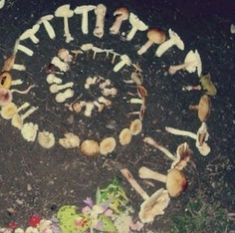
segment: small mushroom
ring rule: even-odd
[[[138,18],[138,16],[133,13],[130,13],[129,20],[129,21],[132,26],[132,28],[128,34],[126,39],[129,41],[131,41],[134,37],[137,31],[146,31],[148,28],[148,26],[142,21]]]
[[[80,138],[76,135],[72,133],[65,133],[64,136],[64,138],[60,138],[59,140],[59,144],[66,149],[68,149],[79,148],[80,144]]]
[[[12,102],[11,102],[7,104],[3,106],[2,105],[1,111],[0,113],[2,118],[8,120],[12,119],[12,118],[17,112],[17,106]]]
[[[145,179],[153,179],[162,182],[166,184],[166,188],[168,192],[171,197],[178,197],[187,187],[188,182],[187,181],[183,173],[180,171],[176,169],[173,169],[169,171],[167,175],[164,175],[155,171],[153,171],[150,169],[146,167],[141,167],[139,170],[139,174],[140,178]]]
[[[90,157],[98,155],[100,153],[100,149],[99,145],[95,140],[91,140],[87,139],[88,140],[83,141],[80,147],[81,153],[85,155]]]
[[[96,15],[96,24],[95,28],[93,32],[93,35],[99,38],[102,38],[104,34],[104,24],[105,16],[107,11],[107,7],[106,6],[102,4],[98,4],[95,10],[94,11]]]
[[[21,133],[24,139],[29,142],[34,142],[36,138],[38,130],[38,125],[31,122],[27,123],[25,123],[22,128],[21,131]]]
[[[170,30],[168,31],[170,39],[169,39],[160,45],[157,50],[155,55],[158,57],[160,57],[170,48],[174,46],[177,46],[180,50],[184,50],[184,43],[178,35],[179,34],[175,33],[172,29],[168,29]]]
[[[15,44],[15,49],[14,47],[15,52],[21,51],[22,52],[29,56],[33,56],[34,53],[33,50],[32,50],[25,46],[21,44],[20,45],[20,40],[18,39]]]
[[[128,55],[125,54],[120,56],[121,61],[114,66],[113,71],[116,72],[117,72],[122,69],[125,65],[130,66],[131,64],[131,60]]]
[[[101,92],[103,95],[107,97],[108,96],[115,97],[117,95],[118,91],[117,89],[113,87],[114,88],[104,88]]]
[[[51,61],[51,65],[52,64],[56,67],[60,69],[60,71],[65,72],[67,72],[70,68],[70,66],[66,63],[62,61],[61,61],[59,57],[55,56]]]
[[[94,108],[95,107],[93,102],[86,102],[85,107],[84,115],[87,117],[91,117],[92,113],[92,112]]]
[[[25,31],[19,38],[20,41],[28,39],[32,39],[30,40],[35,44],[39,43],[39,39],[34,35],[39,31],[40,26],[37,24],[36,23],[33,27]]]
[[[103,155],[107,155],[113,152],[116,147],[116,140],[112,137],[108,137],[104,139],[100,142],[100,154]]]
[[[182,69],[184,69],[191,73],[195,72],[197,70],[198,77],[200,77],[202,70],[202,64],[200,56],[197,50],[196,49],[194,53],[191,49],[186,56],[183,64],[177,65],[173,65],[169,67],[169,73],[172,75],[176,73],[178,71]]]
[[[140,119],[136,119],[132,121],[130,125],[130,130],[132,135],[137,135],[141,133],[142,129],[142,121]]]
[[[54,84],[52,83],[58,84],[62,84],[62,80],[63,79],[59,78],[53,74],[48,74],[47,77],[47,83],[50,84]]]
[[[189,108],[191,110],[197,110],[198,112],[198,117],[201,122],[203,122],[207,120],[210,114],[211,108],[211,102],[209,96],[205,95],[203,95],[200,99],[199,104],[197,105],[190,105]]]
[[[10,89],[9,88],[11,87],[12,83],[12,78],[11,74],[7,71],[5,71],[1,73],[0,76],[0,88]]]
[[[74,85],[74,83],[73,82],[69,82],[67,83],[62,85],[61,83],[61,85],[55,84],[55,83],[51,85],[49,89],[50,89],[50,92],[54,94],[57,93],[62,90],[73,87]]]
[[[157,44],[157,45],[161,44],[166,40],[166,36],[165,32],[161,31],[163,30],[157,29],[150,29],[147,33],[147,35],[148,41],[136,52],[140,55],[144,54],[153,44]]]
[[[114,35],[119,33],[120,31],[121,26],[123,21],[128,20],[129,16],[129,12],[127,8],[123,7],[116,9],[115,12],[114,11],[113,16],[116,16],[116,19],[112,26],[109,30],[111,34],[115,34]]]
[[[164,209],[168,206],[170,202],[170,198],[168,193],[167,190],[161,189],[157,190],[155,193],[150,196],[147,194],[137,182],[129,170],[125,168],[120,170],[122,174],[127,180],[134,189],[144,200],[144,201],[141,205],[139,213],[139,217],[142,223],[148,223],[153,222],[154,218],[159,215],[163,215],[164,213]]]
[[[119,136],[119,140],[120,144],[124,146],[125,145],[129,144],[131,142],[132,138],[132,134],[130,130],[131,129],[125,128],[120,132]]]
[[[99,103],[103,104],[108,107],[112,105],[112,101],[111,101],[106,98],[102,96],[100,96],[99,98],[98,96],[98,101]]]
[[[55,32],[52,26],[49,22],[50,21],[54,18],[54,15],[53,15],[49,14],[51,15],[46,15],[42,17],[38,20],[37,24],[43,24],[43,25],[45,28],[47,32],[50,39],[55,39],[56,35],[55,36]]]
[[[55,16],[58,17],[62,17],[64,20],[64,35],[66,39],[66,43],[68,43],[73,40],[75,39],[71,36],[69,28],[68,19],[72,17],[74,15],[74,11],[70,9],[70,4],[66,4],[64,5],[63,5],[57,8],[55,12]]]
[[[57,54],[60,59],[64,62],[67,63],[71,63],[73,59],[73,57],[69,52],[67,49],[63,48],[61,48],[60,50],[59,48],[58,54]]]
[[[59,92],[56,96],[55,98],[56,102],[61,103],[65,102],[66,100],[73,97],[74,95],[74,90],[73,90],[70,88],[67,89],[63,92]]]
[[[55,144],[55,138],[54,134],[47,131],[41,131],[43,132],[39,132],[38,135],[38,142],[43,148],[48,149],[52,148]]]
[[[14,64],[12,68],[12,69],[20,71],[25,71],[26,69],[25,65],[21,64]]]
[[[75,8],[74,13],[77,14],[82,14],[82,25],[81,27],[83,34],[88,34],[89,30],[88,29],[89,22],[88,24],[88,12],[93,10],[96,9],[96,6],[92,5],[82,5],[84,6],[79,6]]]

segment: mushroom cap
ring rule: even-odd
[[[139,135],[137,134],[141,133],[142,129],[142,121],[140,119],[136,119],[132,121],[130,125],[130,130],[132,135]]]
[[[64,5],[63,5],[57,8],[55,12],[55,16],[58,17],[64,17],[69,18],[73,16],[74,15],[74,11],[70,9],[70,4],[66,4]]]
[[[100,149],[99,145],[95,140],[91,140],[87,139],[88,140],[83,141],[80,147],[81,153],[85,155],[90,157],[93,156],[98,155],[100,151]]]
[[[41,131],[43,132],[39,132],[38,135],[38,142],[43,148],[48,149],[52,148],[55,144],[55,138],[54,134],[47,131]]]
[[[186,56],[184,62],[184,63],[189,64],[184,68],[190,73],[192,73],[196,71],[197,68],[197,70],[198,76],[200,77],[202,70],[202,64],[200,56],[197,50],[196,49],[194,53],[191,49]]]
[[[181,50],[184,50],[184,43],[181,39],[178,34],[171,29],[169,29],[169,35],[170,39],[171,39],[173,40],[175,45]]]
[[[120,132],[119,137],[119,141],[121,145],[126,145],[130,143],[132,138],[132,134],[130,130],[131,129],[125,128]]]
[[[80,140],[79,136],[76,135],[72,133],[65,133],[64,136],[64,138],[60,138],[59,140],[59,144],[66,149],[77,148],[78,148],[80,144]]]
[[[22,128],[21,131],[21,133],[23,137],[26,141],[31,142],[35,141],[37,135],[38,129],[38,125],[31,122],[27,123],[25,123]]]
[[[155,28],[154,29],[150,29],[147,33],[147,36],[150,41],[156,44],[160,44],[164,42],[166,40],[166,36],[165,32],[159,29]]]
[[[17,112],[17,106],[12,102],[8,103],[7,105],[3,106],[1,110],[1,114],[2,118],[7,120],[12,119],[12,118]]]
[[[7,71],[4,71],[4,72],[0,74],[0,88],[2,88],[9,89],[11,86],[12,82],[12,78],[11,74]]]
[[[211,152],[211,148],[209,146],[205,141],[201,146],[197,146],[198,149],[201,155],[206,156]]]
[[[4,106],[10,103],[11,102],[13,97],[12,98],[12,94],[10,90],[3,88],[0,87],[0,106]]]
[[[164,214],[164,209],[168,206],[170,202],[170,198],[167,190],[166,190],[162,188],[158,190],[150,197],[141,204],[139,213],[139,217],[142,223],[149,223],[154,221],[155,216],[162,215]]]
[[[128,8],[124,7],[123,7],[116,9],[113,14],[113,16],[122,15],[122,19],[125,20],[127,20],[129,17],[129,12]]]
[[[180,195],[187,187],[188,182],[187,181],[183,173],[180,171],[176,169],[171,169],[167,176],[166,185],[166,187],[168,191],[170,196],[172,197],[176,197]]]
[[[96,9],[96,6],[92,5],[81,5],[83,6],[79,6],[74,9],[74,13],[77,14],[82,14],[84,12],[90,11]]]
[[[206,121],[210,114],[211,106],[211,104],[210,97],[206,95],[203,95],[200,99],[198,106],[198,117],[202,123],[203,122]]]
[[[112,137],[108,137],[104,139],[100,142],[100,154],[105,155],[106,155],[113,152],[116,147],[116,140]]]
[[[18,114],[16,114],[12,117],[11,122],[12,126],[13,126],[19,129],[20,131],[22,129],[23,125],[23,121],[20,115]]]
[[[38,33],[38,31],[40,27],[40,25],[39,24],[35,24],[32,28],[28,29],[24,32],[23,31],[23,35],[22,33],[19,39],[22,40],[24,40],[28,38],[32,35],[34,35],[37,31]]]
[[[138,16],[131,12],[129,17],[129,21],[131,24],[132,25],[137,28],[138,28],[139,31],[144,31],[148,29],[149,28],[148,25],[147,25],[142,21],[138,18]]]
[[[48,15],[42,16],[38,21],[38,23],[42,23],[44,21],[49,21],[53,19],[54,17],[54,15],[50,14]]]

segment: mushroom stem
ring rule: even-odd
[[[117,72],[125,66],[126,62],[124,61],[120,61],[119,63],[115,65],[114,70],[114,72]]]
[[[153,138],[149,137],[145,137],[144,140],[144,142],[158,149],[162,152],[170,159],[174,161],[176,160],[176,157],[166,148],[158,144]]]
[[[44,23],[43,24],[48,34],[50,39],[54,39],[56,37],[55,32],[51,24],[46,20],[42,22]]]
[[[170,39],[166,41],[160,45],[159,45],[158,49],[157,49],[155,54],[157,57],[161,57],[166,51],[174,45],[174,40],[172,39]]]
[[[195,133],[188,131],[181,130],[170,127],[165,127],[165,130],[170,133],[176,135],[189,137],[195,140],[197,140],[197,135]]]
[[[32,41],[32,42],[36,44],[39,43],[39,39],[34,35],[31,35],[30,38]]]
[[[122,18],[119,16],[118,16],[110,29],[111,34],[118,34],[119,31],[121,27],[123,19],[122,21]]]
[[[17,110],[18,113],[23,110],[29,107],[31,105],[27,102],[26,102],[20,106]]]
[[[145,53],[153,44],[153,42],[149,40],[137,51],[138,55],[141,55]]]
[[[13,64],[13,65],[12,69],[20,71],[25,71],[26,69],[26,67],[24,65],[20,64]]]
[[[126,168],[120,170],[121,174],[125,177],[135,191],[145,200],[146,200],[150,197],[149,196],[142,188],[133,177],[133,176],[130,171]]]
[[[131,104],[141,104],[141,106],[144,102],[144,100],[143,99],[135,98],[131,98],[130,101]]]
[[[17,50],[22,51],[23,52],[29,56],[33,56],[33,54],[34,52],[30,49],[23,45],[19,44]]]
[[[83,33],[86,34],[88,34],[88,30],[89,32],[88,27],[88,11],[84,11],[82,17],[82,24],[81,28]]]
[[[182,63],[184,64],[175,65],[171,65],[169,68],[168,72],[172,75],[176,73],[178,71],[182,69],[185,69],[188,65],[188,63]]]
[[[104,4],[101,4],[97,5],[97,7],[95,11],[96,17],[96,24],[95,28],[93,32],[94,36],[99,37],[97,38],[102,38],[104,34],[104,23],[106,12],[106,6],[102,5]]]
[[[39,108],[37,107],[31,107],[28,111],[21,115],[21,117],[22,121],[23,121],[32,114]]]
[[[129,33],[128,34],[126,39],[128,40],[126,41],[129,41],[133,39],[135,35],[138,30],[138,28],[133,26]]]
[[[64,34],[65,32],[64,36],[66,37],[66,43],[68,43],[73,40],[75,39],[71,36],[69,29],[68,18],[69,17],[64,17]]]
[[[36,86],[34,85],[30,85],[26,90],[20,91],[22,90],[13,89],[12,88],[11,93],[15,93],[14,92],[21,94],[26,94],[34,87]]]
[[[139,177],[143,179],[153,179],[159,181],[163,183],[166,183],[167,179],[167,176],[157,172],[153,171],[150,169],[146,167],[141,167],[139,170]]]

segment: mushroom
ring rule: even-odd
[[[95,106],[96,108],[97,106],[98,112],[102,112],[104,109],[105,105],[101,103],[100,103],[97,101],[93,101],[93,102]]]
[[[33,50],[32,50],[25,46],[20,44],[19,41],[21,40],[17,40],[16,44],[15,45],[15,49],[16,53],[18,51],[20,51],[24,53],[29,56],[33,56],[34,53]]]
[[[148,28],[148,26],[142,21],[138,18],[138,16],[133,13],[130,13],[129,20],[129,21],[132,26],[132,28],[128,34],[126,39],[129,41],[133,39],[137,31],[146,31]]]
[[[136,52],[140,55],[144,54],[153,44],[162,44],[166,39],[165,31],[164,33],[162,30],[158,29],[150,29],[147,33],[147,35],[148,41]]]
[[[183,143],[178,146],[177,149],[176,156],[172,154],[169,150],[158,143],[152,138],[150,137],[145,137],[144,140],[144,142],[150,145],[159,150],[171,160],[173,161],[172,166],[171,164],[171,169],[174,168],[181,170],[185,167],[191,158],[192,152],[189,147],[187,143]]]
[[[88,12],[93,10],[96,9],[96,6],[92,5],[82,5],[84,6],[79,6],[74,9],[74,13],[77,14],[82,14],[82,25],[81,27],[83,34],[88,34],[88,24],[89,26],[88,19]]]
[[[98,99],[98,102],[102,104],[103,104],[108,107],[112,105],[112,101],[111,101],[106,98],[102,96],[101,95]]]
[[[104,34],[104,24],[105,16],[107,11],[107,7],[106,6],[102,4],[98,4],[95,10],[94,11],[96,15],[96,24],[95,28],[93,32],[93,35],[99,38],[102,38]]]
[[[91,49],[95,46],[91,43],[87,43],[85,44],[84,44],[80,46],[81,50],[86,51],[92,50]]]
[[[144,103],[144,99],[140,98],[131,98],[129,102],[132,104],[138,104],[142,105]]]
[[[116,140],[112,137],[108,137],[104,139],[100,142],[100,154],[105,155],[107,155],[113,152],[116,147]]]
[[[171,197],[178,197],[187,187],[188,182],[187,181],[183,173],[180,171],[176,169],[171,169],[168,173],[167,175],[164,175],[155,171],[153,171],[150,169],[146,167],[141,167],[139,170],[139,174],[140,178],[145,179],[153,179],[161,182],[166,184],[166,188],[168,192]]]
[[[60,58],[55,56],[51,61],[51,65],[52,64],[58,68],[61,70],[59,71],[66,72],[70,69],[70,66],[66,63],[60,60]]]
[[[112,83],[110,79],[104,79],[106,80],[101,80],[103,81],[99,84],[99,88],[102,90],[106,88],[107,88],[107,87],[112,85]]]
[[[59,144],[66,149],[78,148],[80,145],[80,138],[76,135],[72,133],[65,133],[64,136],[64,138],[60,138],[59,140]]]
[[[99,78],[95,76],[96,77],[89,77],[91,76],[87,77],[86,82],[85,80],[84,88],[86,89],[90,89],[90,86],[95,85],[99,79]]]
[[[91,117],[92,111],[94,108],[95,107],[93,102],[88,102],[85,104],[85,108],[84,115],[87,117]]]
[[[67,106],[70,111],[78,113],[81,112],[82,108],[85,107],[86,103],[85,101],[81,101],[77,102],[69,104],[65,104],[66,108]]]
[[[11,74],[7,71],[5,71],[1,73],[0,76],[0,88],[10,89],[9,88],[11,87],[12,83],[12,78]]]
[[[31,41],[35,44],[39,43],[39,40],[35,35],[38,31],[40,27],[38,24],[35,24],[33,27],[25,31],[19,38],[20,41],[28,39],[28,38],[32,40]]]
[[[177,129],[170,127],[165,127],[166,131],[172,134],[176,135],[189,137],[195,140],[195,144],[197,148],[201,155],[206,156],[210,153],[211,150],[209,146],[206,142],[208,140],[209,136],[207,129],[207,126],[205,122],[203,122],[197,132],[197,134],[193,133],[193,132]]]
[[[233,24],[231,24],[230,29],[231,34],[235,34],[235,25]]]
[[[207,92],[204,93],[211,96],[215,96],[217,94],[217,90],[211,79],[211,77],[210,73],[205,75],[200,76],[200,83],[202,87],[203,90]]]
[[[61,48],[60,50],[59,48],[58,54],[57,54],[60,59],[66,63],[71,63],[73,59],[73,57],[69,52],[67,49],[63,48]]]
[[[105,96],[107,97],[108,96],[115,97],[117,95],[118,91],[117,89],[113,87],[114,88],[106,88],[102,89],[101,93]]]
[[[25,65],[19,64],[14,64],[12,68],[12,69],[20,71],[25,71],[26,69]]]
[[[120,144],[124,146],[125,145],[129,144],[131,142],[132,138],[132,134],[130,130],[131,129],[125,128],[120,132],[119,136],[119,140]]]
[[[122,69],[125,65],[130,66],[131,64],[131,60],[128,55],[125,54],[120,56],[121,61],[114,66],[113,71],[116,72],[117,72]]]
[[[55,93],[57,93],[62,90],[65,89],[69,88],[74,86],[74,83],[72,82],[68,82],[68,83],[61,85],[56,84],[52,84],[49,89],[50,89],[50,92],[54,94]]]
[[[179,34],[175,33],[172,29],[168,29],[170,30],[168,31],[170,39],[169,39],[160,45],[156,51],[155,55],[158,57],[160,57],[170,48],[174,46],[177,46],[180,50],[184,50],[184,43],[178,35]]]
[[[205,95],[203,95],[200,99],[199,104],[197,105],[190,105],[189,108],[191,110],[197,110],[198,112],[198,117],[201,122],[203,122],[207,120],[210,114],[211,108],[211,102],[209,96]]]
[[[127,8],[123,7],[116,9],[115,12],[114,11],[113,16],[117,16],[115,21],[112,26],[109,30],[111,34],[118,34],[120,32],[120,28],[122,24],[123,21],[128,20],[129,16],[129,12]]]
[[[12,102],[11,102],[7,104],[3,106],[2,105],[1,111],[0,113],[2,118],[8,120],[12,119],[12,118],[17,112],[17,106]]]
[[[47,32],[50,39],[55,39],[56,35],[55,36],[55,32],[52,26],[49,22],[50,21],[54,18],[54,15],[50,14],[51,15],[46,15],[42,17],[38,20],[37,24],[43,24]]]
[[[98,155],[100,153],[100,149],[99,145],[95,140],[91,140],[87,139],[88,140],[83,141],[80,147],[81,153],[85,155],[90,157],[93,156]]]
[[[133,176],[129,170],[125,168],[126,169],[120,169],[122,174],[127,180],[134,189],[144,200],[144,201],[141,205],[139,213],[139,217],[142,223],[148,223],[153,222],[155,217],[159,215],[163,215],[164,213],[164,209],[168,206],[170,202],[170,198],[168,193],[167,190],[166,190],[162,188],[158,190],[153,194],[150,196],[146,193],[133,177]]]
[[[49,74],[48,76],[47,74],[47,83],[49,84],[53,84],[53,83],[57,84],[61,84],[62,83],[62,79],[60,78],[59,78],[53,74]]]
[[[136,119],[132,121],[130,125],[130,130],[132,135],[137,135],[141,133],[142,129],[142,121],[140,119]]]
[[[194,53],[191,49],[186,56],[183,64],[177,65],[173,65],[169,67],[169,73],[172,75],[176,73],[178,71],[182,69],[184,69],[191,73],[195,72],[197,70],[198,77],[200,77],[202,70],[202,65],[200,56],[197,50],[196,49]]]
[[[38,142],[43,148],[48,149],[52,148],[55,144],[55,138],[54,134],[47,131],[41,131],[43,132],[39,132],[38,135]]]
[[[56,102],[61,103],[65,102],[66,100],[73,97],[74,95],[74,90],[73,90],[70,88],[67,89],[63,92],[59,92],[56,96],[55,98]]]
[[[34,142],[36,138],[38,130],[38,125],[31,122],[27,123],[25,123],[22,128],[21,131],[21,133],[24,139],[29,142]]]
[[[0,0],[0,9],[2,9],[3,8],[5,4],[5,0]]]
[[[70,9],[70,4],[66,4],[61,6],[56,9],[55,14],[56,17],[60,17],[64,18],[64,35],[66,39],[66,43],[68,43],[73,40],[75,39],[71,36],[69,29],[68,18],[70,18],[74,15],[74,11]]]

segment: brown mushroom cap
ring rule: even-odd
[[[10,73],[6,71],[4,71],[4,72],[0,74],[0,87],[2,88],[9,89],[11,87],[12,81],[12,77]]]
[[[132,134],[130,130],[131,129],[125,128],[120,132],[119,137],[119,141],[121,145],[126,145],[130,143],[132,138]]]
[[[150,29],[147,33],[147,35],[148,39],[154,43],[159,44],[163,43],[166,39],[166,35],[165,32],[159,29],[155,29],[157,28],[153,29]]]
[[[132,135],[138,135],[142,130],[142,121],[139,119],[135,119],[135,120],[131,122],[130,126],[130,130]]]
[[[116,140],[112,137],[108,137],[104,139],[103,139],[100,144],[100,152],[102,155],[106,155],[112,152],[113,152],[116,147]]]
[[[187,181],[183,173],[176,169],[171,169],[167,176],[166,185],[166,187],[168,191],[170,196],[172,197],[176,197],[180,195],[187,187]]]
[[[205,95],[203,95],[200,100],[199,102],[198,109],[198,117],[202,123],[203,122],[206,121],[210,114],[211,104],[209,96]]]
[[[84,141],[83,141],[80,147],[80,149],[82,153],[83,154],[87,156],[94,156],[99,154],[100,150],[99,144],[96,141],[92,140],[86,140]]]

